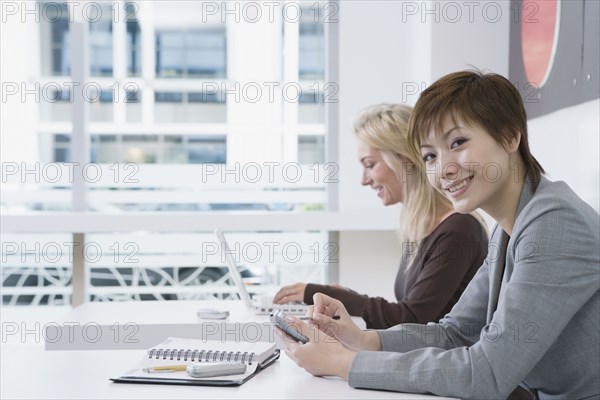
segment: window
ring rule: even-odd
[[[203,163],[226,163],[226,142],[222,139],[209,138],[198,136],[192,136],[188,138],[187,153],[188,162],[192,164]]]
[[[127,92],[126,90],[125,102],[128,103],[139,103],[140,101],[140,95],[139,91],[129,90]]]
[[[305,89],[302,92],[299,98],[298,115],[298,122],[302,124],[323,124],[325,121],[325,113],[324,94],[315,90]]]
[[[113,37],[112,20],[111,5],[106,3],[95,3],[100,4],[97,10],[101,11],[101,15],[99,19],[94,18],[89,22],[90,32],[89,36],[90,46],[90,76],[112,76],[113,72]]]
[[[49,91],[47,99],[43,98],[39,104],[40,110],[40,117],[42,121],[69,121],[72,117],[72,106],[70,92],[68,89],[58,88]]]
[[[53,158],[54,162],[69,162],[71,158],[70,155],[70,136],[63,134],[55,134],[54,137],[54,154]]]
[[[3,115],[33,115],[32,121],[2,120],[15,135],[3,135],[2,146],[16,160],[34,160],[43,178],[55,170],[49,164],[68,163],[82,156],[71,149],[73,134],[89,133],[89,180],[74,182],[67,179],[22,184],[18,175],[3,189],[2,212],[72,211],[76,193],[85,193],[85,212],[100,213],[107,224],[119,224],[124,213],[147,211],[151,220],[163,211],[204,212],[245,211],[263,213],[273,211],[297,213],[324,209],[327,202],[326,185],[322,182],[327,170],[317,171],[314,162],[324,162],[324,105],[322,97],[324,69],[323,25],[309,19],[298,24],[281,21],[243,26],[233,18],[201,20],[202,2],[127,1],[91,3],[88,18],[95,18],[94,10],[100,5],[103,17],[88,24],[89,72],[93,88],[86,91],[89,115],[83,126],[74,126],[73,102],[78,100],[66,85],[71,69],[71,55],[80,60],[72,43],[68,11],[82,12],[83,5],[45,2],[39,24],[32,20],[3,29],[2,44],[14,33],[33,41],[4,63],[12,63],[6,80],[19,82],[30,75],[47,93],[41,102],[24,105],[17,101],[3,104]],[[132,232],[117,227],[119,234],[85,230],[85,241],[102,244],[105,258],[85,264],[90,272],[88,299],[99,300],[225,297],[218,287],[198,290],[197,286],[225,280],[223,264],[216,258],[204,261],[197,250],[199,243],[215,241],[210,232],[182,223],[182,232]],[[287,225],[281,231],[234,233],[242,244],[255,241],[290,243],[289,252],[282,253],[279,246],[274,262],[265,258],[240,264],[253,270],[255,282],[276,285],[302,280],[323,282],[331,247],[324,247],[327,232],[287,232]],[[63,247],[60,265],[35,263],[32,256],[23,264],[20,253],[10,257],[11,272],[2,283],[10,289],[3,301],[57,304],[71,300],[71,266],[69,250]],[[292,82],[287,93],[291,98],[295,87],[302,86],[301,97],[289,103],[280,95],[289,75],[295,80],[300,72],[299,82]],[[12,236],[15,242],[34,246],[40,239],[18,232]],[[304,244],[302,257],[290,269],[286,257],[295,257],[295,244]],[[142,260],[144,267],[114,261],[116,252],[122,260],[131,255]],[[53,242],[68,242],[74,232],[62,232]],[[40,49],[39,65],[32,65],[31,49]],[[269,18],[269,8],[262,8],[262,17]],[[95,182],[97,168],[103,172],[100,180]],[[133,242],[140,250],[123,247]],[[263,255],[269,255],[270,248],[262,248]],[[257,173],[267,178],[254,180]],[[113,246],[118,235],[119,249]],[[271,93],[278,98],[265,100]],[[114,8],[120,7],[117,19]]]
[[[112,122],[113,120],[114,101],[113,96],[113,91],[105,89],[101,89],[99,93],[95,93],[90,101],[90,121],[95,122]]]
[[[136,5],[132,3],[126,3],[125,8],[126,18],[127,46],[127,68],[128,76],[140,76],[141,72],[141,44],[140,27],[139,22],[135,16],[137,9]]]
[[[42,63],[42,65],[51,66],[51,69],[45,71],[47,75],[66,76],[70,75],[69,56],[69,29],[68,12],[66,4],[56,4],[52,7],[47,7],[48,18],[44,20],[45,22],[45,31],[50,31],[49,35],[45,33],[44,37],[50,39],[50,53],[46,55],[50,57],[51,62],[47,63]]]
[[[212,92],[192,92],[188,93],[178,92],[155,92],[155,122],[164,123],[225,123],[227,118],[227,108],[224,95],[220,92],[216,93]]]
[[[324,75],[325,57],[324,50],[325,46],[324,29],[323,23],[315,20],[313,10],[303,9],[302,16],[299,28],[299,78],[302,80],[324,80]]]
[[[298,139],[298,162],[301,164],[307,164],[324,163],[325,158],[324,153],[324,138],[321,136],[317,136],[301,135]]]
[[[207,92],[209,93],[197,92],[188,93],[188,101],[191,103],[225,103],[226,101],[225,97],[222,92],[217,93]]]
[[[226,42],[225,29],[218,29],[195,31],[164,31],[156,33],[156,77],[184,77],[207,78],[226,78]]]
[[[142,113],[141,94],[140,90],[126,90],[124,100],[126,120],[127,123],[138,123],[142,121]]]
[[[158,103],[181,103],[183,100],[183,93],[179,92],[156,92],[155,95],[155,101]]]
[[[227,159],[226,153],[227,149],[225,137],[219,136],[193,135],[159,135],[139,134],[125,135],[103,134],[93,134],[91,138],[91,162],[109,164],[118,163],[163,164],[194,164],[207,163],[218,164],[225,163]],[[52,162],[70,162],[70,135],[56,134],[53,137],[53,153]]]
[[[69,10],[66,4],[50,2],[39,2],[38,10],[43,10],[42,25],[40,34],[42,43],[42,62],[43,74],[51,76],[70,76],[70,43],[69,20]],[[90,76],[111,76],[113,72],[113,48],[112,44],[113,38],[111,4],[105,3],[93,3],[100,8],[90,7],[90,9],[101,10],[101,16],[91,14],[89,18],[90,70]]]

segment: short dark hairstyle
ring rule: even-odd
[[[445,118],[450,117],[457,126],[459,120],[468,125],[475,124],[483,128],[500,144],[505,147],[520,134],[519,152],[525,165],[525,174],[532,180],[534,190],[545,171],[540,164],[531,153],[528,142],[527,119],[526,113],[520,93],[509,80],[498,74],[467,70],[448,74],[436,81],[421,94],[414,108],[409,125],[409,140],[412,150],[420,154],[420,144],[422,139],[427,136],[432,128],[440,132]]]

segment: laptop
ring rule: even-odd
[[[286,314],[299,315],[305,315],[308,309],[308,305],[304,304],[272,304],[272,298],[268,299],[263,298],[262,301],[253,301],[247,290],[238,267],[231,252],[227,241],[221,229],[216,229],[215,233],[219,241],[222,250],[225,254],[228,269],[233,280],[239,296],[249,310],[253,313],[259,315],[267,315],[276,310],[280,310]]]

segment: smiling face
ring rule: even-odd
[[[376,190],[377,196],[381,198],[383,204],[387,206],[403,201],[403,186],[400,180],[393,171],[384,161],[379,151],[370,146],[358,141],[357,149],[358,159],[363,169],[361,184],[364,186],[369,186]]]
[[[518,156],[516,154],[518,143],[504,147],[482,128],[478,126],[469,126],[461,121],[453,122],[452,118],[446,117],[443,122],[441,132],[436,132],[433,128],[421,143],[421,154],[426,165],[428,179],[430,184],[450,200],[456,210],[462,213],[469,213],[480,207],[498,220],[505,212],[504,208],[512,194],[511,181],[516,172],[514,166]]]

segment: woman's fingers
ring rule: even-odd
[[[275,296],[273,300],[274,304],[285,304],[294,301],[302,301],[304,298],[304,291],[307,284],[301,283],[297,283],[292,285],[282,287]]]

